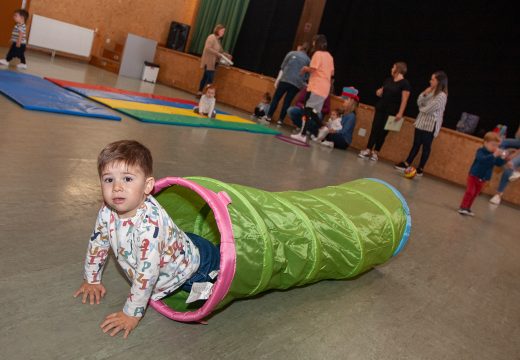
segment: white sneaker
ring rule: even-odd
[[[334,148],[334,143],[330,141],[325,141],[327,140],[323,141],[320,143],[322,146],[331,147],[329,148]]]
[[[489,201],[491,204],[495,205],[499,205],[501,202],[501,196],[499,194],[495,194]]]
[[[18,69],[25,70],[27,69],[27,65],[25,64],[19,63],[21,64],[19,64],[16,66]]]
[[[4,66],[8,66],[9,64],[9,62],[4,59],[0,59],[0,65]]]
[[[294,134],[290,135],[291,138],[299,141],[305,143],[307,143],[307,136],[300,134]]]
[[[378,155],[376,153],[372,153],[371,157],[370,155],[370,160],[373,161],[378,161]]]
[[[317,137],[313,135],[311,135],[311,139],[313,142],[317,142],[319,140],[318,137]]]
[[[371,153],[371,151],[367,149],[366,149],[362,151],[358,154],[358,157],[365,159],[369,158],[369,157]]]
[[[520,178],[520,171],[514,171],[512,175],[509,177],[509,181],[514,181]]]
[[[265,121],[270,123],[272,120],[271,118],[266,115],[265,115],[262,117],[260,118]]]
[[[474,216],[475,215],[470,209],[466,209],[460,208],[459,210],[458,208],[458,213],[462,215],[470,216]]]

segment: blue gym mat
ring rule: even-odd
[[[25,109],[57,113],[110,120],[122,120],[119,116],[114,115],[107,109],[92,101],[87,99],[80,95],[65,89],[46,80],[36,76],[7,70],[0,70],[0,92],[21,106]]]

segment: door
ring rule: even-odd
[[[14,26],[13,15],[14,11],[20,8],[25,5],[26,1],[18,0],[0,0],[0,47],[7,47],[11,45],[9,44],[13,27]]]

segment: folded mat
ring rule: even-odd
[[[36,76],[7,70],[0,70],[0,92],[24,108],[24,109],[57,113],[103,119],[112,120],[122,120],[119,116],[114,115],[107,109],[92,101]]]

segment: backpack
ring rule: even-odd
[[[463,112],[460,119],[457,124],[456,126],[456,130],[467,134],[473,134],[475,131],[477,127],[480,117],[476,115]]]

